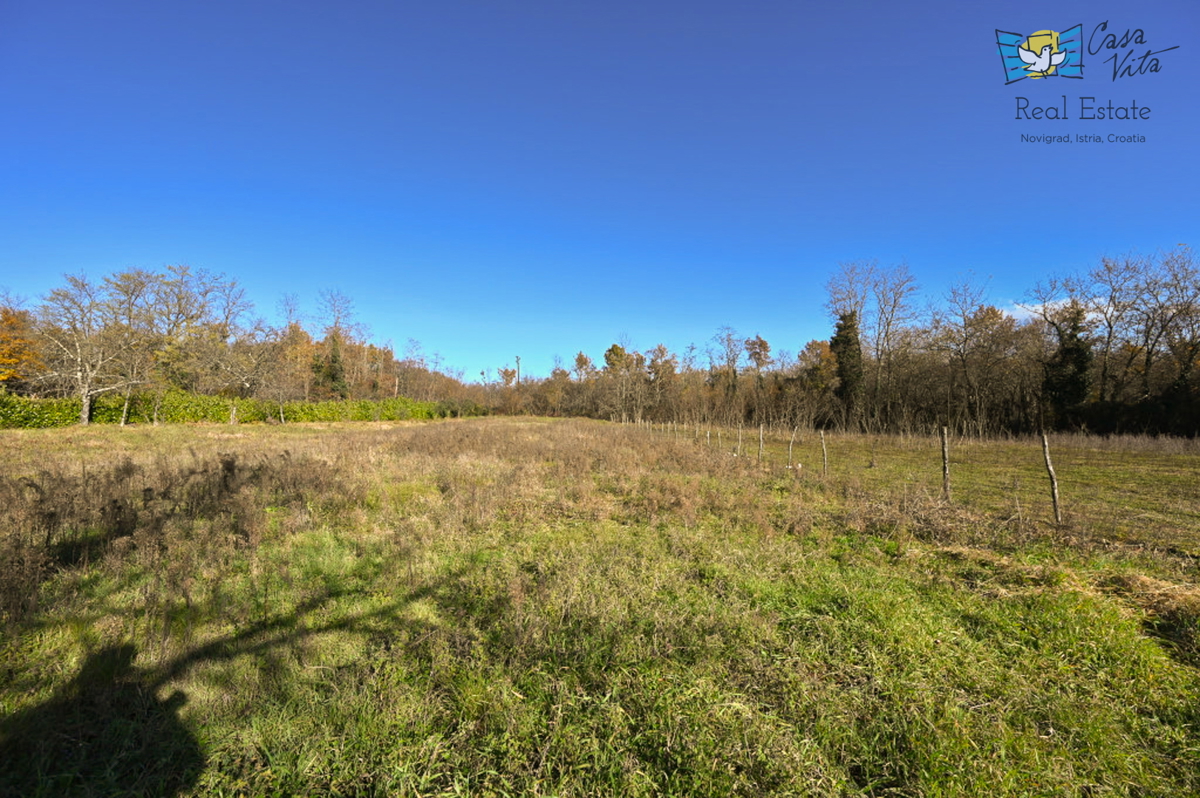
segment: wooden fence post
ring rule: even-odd
[[[1046,433],[1042,431],[1041,436],[1045,464],[1050,480],[1053,506],[1056,525],[1061,526],[1062,522],[1058,485],[1056,475],[1051,460]]]
[[[820,430],[820,436],[822,449],[823,463],[823,476],[828,477],[828,457],[825,436],[824,431]]]
[[[943,497],[946,502],[951,502],[949,461],[948,452],[948,430],[946,426],[942,426],[940,431],[941,441],[942,466],[943,486]]]

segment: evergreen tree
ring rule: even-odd
[[[1084,309],[1077,301],[1073,301],[1050,323],[1057,339],[1057,349],[1046,364],[1043,382],[1043,392],[1050,417],[1050,424],[1062,427],[1075,427],[1079,425],[1081,411],[1088,398],[1091,385],[1091,370],[1093,355],[1091,343],[1086,337],[1086,318]]]
[[[316,386],[319,392],[336,399],[347,399],[350,393],[350,389],[345,377],[345,369],[341,354],[339,339],[338,335],[329,335],[328,340],[328,352],[323,359],[319,357],[314,360],[313,367]]]
[[[865,384],[863,359],[858,324],[858,314],[852,310],[839,315],[834,335],[830,342],[830,349],[836,359],[839,383],[835,390],[835,395],[842,403],[846,424],[857,426]]]

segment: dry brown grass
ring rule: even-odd
[[[365,535],[384,533],[419,543],[568,521],[629,523],[803,536],[827,541],[835,529],[892,541],[1018,549],[1034,544],[1111,547],[1172,561],[1176,578],[1191,572],[1197,531],[1182,520],[1200,517],[1195,489],[1164,493],[1159,483],[1166,471],[1187,469],[1191,454],[1163,453],[1161,439],[1126,441],[1058,437],[1054,442],[1071,522],[1067,529],[1053,528],[1040,489],[1029,492],[1038,478],[1036,455],[1023,441],[959,441],[952,449],[955,502],[942,502],[935,478],[936,447],[924,439],[827,435],[833,465],[828,478],[812,467],[816,438],[802,435],[795,451],[807,469],[782,469],[779,441],[771,441],[764,464],[685,436],[589,421],[553,423],[537,419],[495,419],[426,424],[291,425],[284,427],[115,428],[9,431],[0,436],[0,566],[7,575],[0,605],[9,622],[36,611],[40,585],[50,574],[113,556],[161,571],[165,593],[190,601],[189,586],[170,575],[219,554],[221,547],[255,547],[265,533],[289,534],[326,521]],[[1156,502],[1158,514],[1171,513],[1169,524],[1145,524]]]

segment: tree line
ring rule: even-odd
[[[170,390],[277,402],[403,397],[447,403],[452,413],[490,411],[691,424],[797,426],[902,433],[931,431],[942,425],[969,435],[1021,434],[1041,429],[1084,430],[1100,433],[1200,434],[1200,271],[1188,246],[1152,254],[1106,258],[1083,272],[1047,278],[1029,290],[1021,309],[1005,310],[985,301],[983,288],[968,281],[950,287],[937,302],[920,302],[919,287],[908,268],[861,261],[841,264],[826,285],[832,336],[807,342],[796,355],[777,351],[764,338],[721,327],[706,345],[675,353],[662,344],[641,352],[616,342],[596,358],[582,352],[544,377],[530,377],[507,365],[498,369],[499,380],[471,384],[411,343],[402,357],[388,345],[373,344],[353,318],[352,302],[338,291],[321,292],[317,324],[302,325],[294,299],[284,298],[282,323],[271,325],[259,318],[236,281],[184,266],[120,272],[96,281],[73,275],[31,307],[0,297],[0,387],[14,394],[77,397],[85,424],[95,397],[111,393],[153,401]]]
[[[1200,270],[1186,245],[1152,255],[1109,258],[1081,273],[1049,278],[1033,287],[1014,313],[984,301],[984,288],[968,281],[952,286],[935,304],[918,302],[918,286],[907,266],[882,267],[872,260],[841,264],[827,285],[827,308],[835,325],[830,339],[809,341],[796,355],[776,354],[767,340],[722,327],[702,350],[693,346],[680,355],[660,345],[641,353],[614,343],[598,362],[580,351],[571,366],[558,365],[548,378],[515,383],[511,370],[501,370],[502,384],[494,387],[492,403],[501,411],[692,424],[796,426],[902,433],[931,431],[943,425],[966,435],[1022,434],[1042,429],[1085,430],[1100,433],[1200,434]]]
[[[398,358],[390,346],[371,343],[354,319],[351,299],[336,291],[321,292],[316,334],[302,324],[294,297],[284,297],[282,324],[271,325],[258,316],[236,280],[185,266],[172,266],[160,271],[131,269],[96,280],[72,274],[31,308],[8,296],[0,300],[0,389],[25,396],[70,397],[80,400],[80,423],[89,423],[96,398],[114,394],[123,397],[126,416],[133,399],[161,403],[170,391],[284,403],[359,399],[381,400],[399,397],[448,403],[450,413],[478,411],[462,379],[441,372],[412,341],[406,356]],[[229,401],[230,421],[236,421],[237,402]]]

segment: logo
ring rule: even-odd
[[[1037,79],[1055,77],[1083,79],[1083,47],[1082,24],[1078,24],[1064,31],[1043,30],[1027,35],[996,30],[996,39],[1004,70],[1006,85],[1028,78]]]

